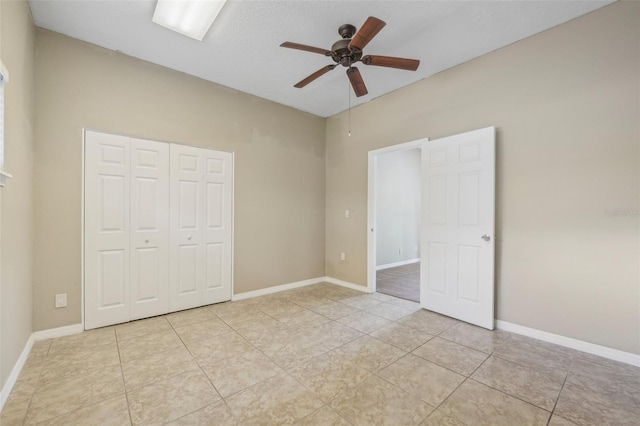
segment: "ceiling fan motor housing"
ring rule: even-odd
[[[343,38],[348,38],[348,39],[352,38],[356,31],[356,27],[350,24],[345,24],[341,26],[340,26],[338,30],[339,35]]]
[[[355,31],[355,27],[346,23],[345,25],[341,26],[339,32],[344,38],[336,42],[332,45],[331,52],[332,50],[331,56],[334,61],[335,62],[344,66],[349,67],[360,60],[362,56],[362,51],[358,49],[350,48],[349,44],[351,40],[352,33],[348,33],[345,31]]]

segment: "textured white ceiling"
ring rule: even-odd
[[[337,32],[339,25],[350,23],[359,28],[368,16],[376,16],[388,24],[365,49],[364,53],[420,59],[420,68],[414,72],[357,64],[370,93],[358,99],[352,93],[351,106],[357,105],[572,19],[608,4],[613,1],[387,1],[229,0],[202,42],[185,37],[151,22],[156,1],[135,0],[30,0],[34,21],[38,26],[264,98],[324,117],[331,116],[348,108],[348,81],[343,67],[339,67],[302,89],[293,88],[293,84],[332,61],[322,55],[278,47],[283,41],[290,41],[328,49],[340,38]]]

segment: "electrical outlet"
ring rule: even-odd
[[[67,307],[67,294],[65,293],[63,294],[56,294],[55,297],[55,308],[62,308]]]
[[[341,252],[340,255],[340,257],[341,261],[345,261],[346,259],[346,254],[345,252]]]

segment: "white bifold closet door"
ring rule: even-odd
[[[85,328],[90,329],[223,301],[231,299],[232,247],[232,154],[191,147],[87,131],[85,135],[85,263],[84,267],[85,297]]]
[[[231,240],[232,236],[231,221],[231,209],[232,197],[231,186],[232,158],[230,153],[207,150],[188,146],[171,145],[171,238],[170,307],[172,311],[224,301],[231,299]]]

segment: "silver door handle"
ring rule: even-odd
[[[193,239],[192,238],[192,236],[190,235],[186,238],[189,240]]]
[[[491,237],[489,235],[485,234],[481,237],[484,241],[490,241]]]

